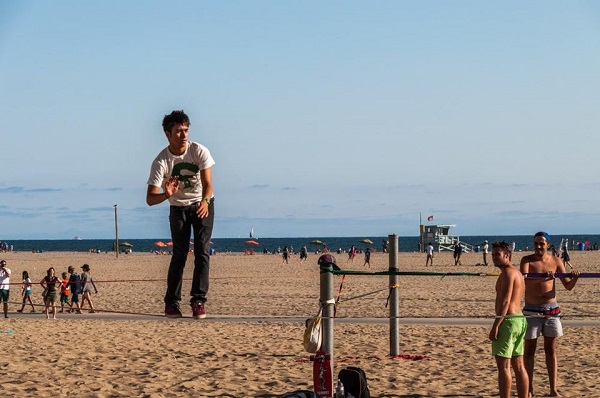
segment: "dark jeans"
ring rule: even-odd
[[[188,256],[191,233],[193,228],[194,252],[194,269],[190,295],[191,295],[190,304],[206,302],[206,296],[209,286],[210,239],[212,234],[214,219],[214,199],[212,199],[209,208],[209,215],[204,218],[199,218],[196,214],[197,204],[181,207],[171,205],[169,218],[173,247],[173,252],[167,276],[167,290],[164,299],[165,303],[179,303],[181,299],[181,294],[183,273]]]

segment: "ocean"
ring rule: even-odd
[[[329,250],[334,252],[339,249],[346,250],[353,244],[361,251],[369,246],[380,252],[382,248],[382,240],[387,240],[387,236],[383,237],[364,236],[360,237],[301,237],[279,238],[254,238],[259,244],[255,246],[246,245],[247,238],[214,238],[212,248],[217,252],[242,252],[246,249],[252,248],[256,253],[265,251],[276,252],[278,248],[282,250],[285,246],[292,247],[297,253],[304,244],[308,247],[310,253],[318,249],[323,249],[322,245],[311,244],[312,241],[318,240],[326,244]],[[71,239],[69,240],[6,240],[7,245],[12,245],[14,251],[28,251],[53,252],[58,251],[87,252],[91,249],[106,251],[112,250],[114,239],[87,239],[79,240]],[[491,242],[498,240],[504,240],[510,243],[515,242],[516,251],[529,251],[532,247],[533,237],[528,235],[516,235],[512,236],[461,236],[459,240],[473,246],[481,245],[484,240]],[[131,243],[133,252],[149,252],[160,248],[154,244],[159,241],[168,243],[170,239],[134,239],[120,238],[119,243]],[[588,242],[589,246],[600,242],[600,235],[563,235],[551,237],[551,243],[558,247],[563,237],[575,242]],[[419,236],[399,236],[399,252],[413,252],[419,250]],[[372,246],[359,242],[366,238],[374,242]],[[577,246],[569,249],[578,250]],[[169,246],[162,249],[169,250]]]

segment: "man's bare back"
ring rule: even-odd
[[[496,292],[495,309],[496,317],[489,333],[489,338],[492,342],[492,353],[495,358],[498,370],[498,382],[500,397],[511,397],[512,380],[510,368],[514,370],[516,382],[518,398],[527,398],[529,382],[528,375],[524,363],[524,338],[527,326],[521,310],[521,301],[523,297],[525,286],[523,275],[510,262],[512,252],[508,243],[502,241],[492,243],[492,258],[495,266],[499,268],[501,273],[496,282]]]
[[[521,313],[521,302],[525,287],[522,275],[517,269],[511,266],[506,267],[501,269],[501,273],[496,283],[496,303],[495,305],[496,315],[509,315]],[[508,301],[508,307],[505,314],[503,309],[505,300]],[[508,297],[506,297],[507,292],[510,292]]]

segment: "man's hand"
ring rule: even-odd
[[[177,176],[173,176],[171,177],[170,177],[165,186],[165,193],[167,197],[168,198],[172,196],[179,191],[179,177]]]
[[[208,203],[204,200],[203,200],[197,204],[197,207],[196,212],[198,217],[200,218],[204,218],[208,216],[209,212],[209,207]]]
[[[489,340],[493,341],[497,340],[498,331],[498,327],[497,327],[494,325],[491,329],[489,333]]]
[[[578,279],[580,275],[580,271],[573,270],[571,273],[573,279]]]

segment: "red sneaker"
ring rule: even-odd
[[[174,303],[175,304],[165,304],[165,316],[168,318],[180,318],[183,316],[180,309],[178,304]]]
[[[201,319],[206,318],[206,316],[205,307],[203,303],[199,302],[192,304],[192,308],[193,318],[196,319]]]

